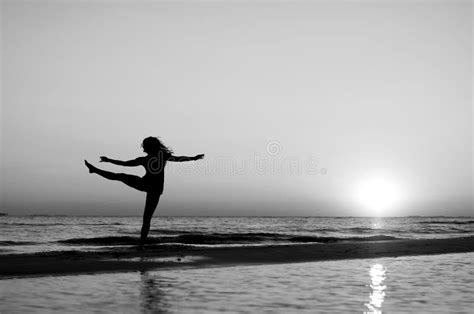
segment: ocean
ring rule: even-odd
[[[467,253],[352,259],[282,264],[244,265],[142,269],[129,271],[97,272],[61,275],[8,276],[0,279],[0,313],[289,313],[345,313],[349,312],[370,313],[396,312],[411,313],[471,313],[473,304],[474,252]],[[431,239],[473,237],[474,218],[470,217],[414,217],[392,218],[306,217],[157,217],[153,221],[150,242],[155,248],[171,246],[210,247],[260,246],[281,244],[357,242],[364,241],[393,241],[399,239]],[[141,217],[0,216],[0,249],[4,259],[9,255],[57,251],[104,252],[136,246],[141,224]]]
[[[345,241],[387,241],[401,239],[432,239],[474,236],[474,217],[395,217],[391,218],[321,217],[163,217],[157,216],[153,218],[148,243],[164,246],[172,245],[201,246],[226,246],[313,243],[329,243]],[[87,250],[102,250],[110,248],[136,245],[141,225],[141,217],[97,217],[47,216],[1,216],[0,221],[0,254],[30,253],[50,251]]]

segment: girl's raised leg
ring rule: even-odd
[[[146,187],[144,186],[142,178],[137,176],[123,173],[115,173],[103,170],[96,167],[85,161],[85,164],[88,168],[90,173],[95,173],[107,179],[122,182],[127,185],[131,187],[140,191],[146,191]]]

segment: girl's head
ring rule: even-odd
[[[156,155],[160,152],[167,154],[172,154],[172,150],[167,147],[156,137],[150,137],[152,136],[145,138],[142,143],[143,150],[146,154],[151,155]]]

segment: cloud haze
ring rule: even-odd
[[[2,45],[2,149],[1,154],[2,210],[14,214],[72,214],[141,215],[144,195],[120,184],[89,175],[81,162],[84,158],[109,170],[143,175],[143,169],[126,169],[97,163],[100,155],[127,160],[142,155],[140,140],[149,135],[159,136],[179,155],[206,154],[206,159],[192,164],[168,165],[165,191],[157,211],[158,215],[340,215],[363,216],[373,214],[355,201],[357,187],[373,177],[383,178],[397,186],[401,199],[387,215],[472,215],[472,41],[472,2],[462,1],[419,2],[409,1],[376,3],[371,1],[262,2],[54,1],[3,1],[1,21]]]

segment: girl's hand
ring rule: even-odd
[[[100,157],[100,162],[108,162],[111,160],[107,157],[103,156]]]
[[[198,155],[197,155],[193,158],[196,160],[203,159],[205,155],[204,154],[200,154]]]

